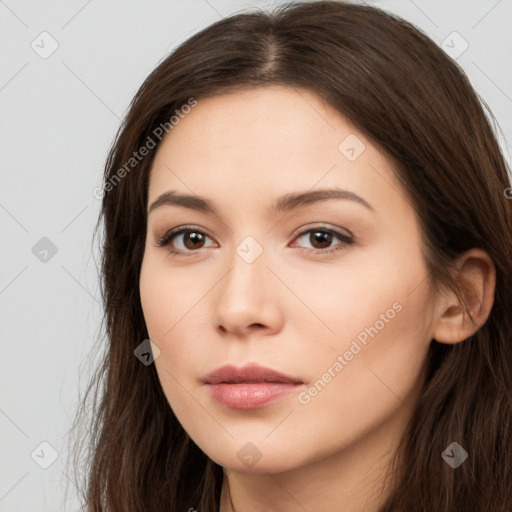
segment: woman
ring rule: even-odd
[[[482,105],[463,72],[437,45],[408,23],[373,7],[321,0],[283,6],[272,12],[239,13],[213,24],[183,43],[151,73],[136,95],[106,162],[101,219],[104,223],[102,278],[108,346],[104,364],[89,387],[95,415],[90,446],[85,499],[89,511],[318,511],[510,511],[512,506],[511,424],[512,354],[511,293],[512,213],[507,167]]]

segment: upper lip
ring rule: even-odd
[[[303,382],[299,379],[295,378],[265,367],[255,364],[248,364],[241,368],[231,365],[226,365],[218,368],[210,373],[205,377],[204,382],[208,384],[233,383],[259,383],[263,382],[276,383],[289,383],[298,384]]]

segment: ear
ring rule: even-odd
[[[433,338],[440,343],[453,344],[463,341],[479,330],[487,320],[494,302],[494,298],[496,279],[496,272],[494,264],[487,252],[474,247],[457,258],[456,266],[458,270],[456,280],[467,308],[466,312],[455,292],[451,290],[446,290],[437,297],[436,306],[436,323],[433,330]],[[473,318],[474,324],[467,313],[469,312]]]

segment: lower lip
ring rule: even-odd
[[[295,391],[298,385],[291,383],[262,383],[244,383],[232,384],[228,383],[212,384],[208,385],[211,397],[224,406],[235,409],[254,409],[266,406]]]

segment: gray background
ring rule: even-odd
[[[80,392],[90,377],[84,362],[99,331],[101,314],[97,273],[98,249],[90,244],[101,201],[93,197],[93,190],[101,184],[102,169],[107,150],[130,101],[144,78],[173,47],[201,28],[233,12],[253,6],[271,6],[274,2],[212,0],[176,1],[36,1],[0,0],[0,156],[0,220],[2,232],[0,299],[2,354],[0,361],[0,511],[36,512],[80,509],[73,497],[64,505],[64,489],[71,476],[66,467],[66,442]],[[460,53],[466,40],[469,46],[457,59],[474,85],[492,109],[505,135],[499,137],[509,163],[511,159],[505,140],[512,141],[512,0],[446,1],[401,0],[368,2],[396,12],[426,31],[440,45],[450,44]],[[59,45],[54,54],[46,55],[54,41]],[[55,255],[48,249],[49,241],[57,249]],[[53,454],[58,458],[46,469],[40,467],[51,463]],[[44,30],[52,36],[39,36]]]

